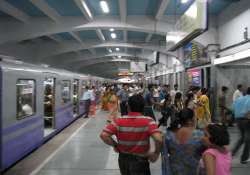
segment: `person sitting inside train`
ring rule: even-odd
[[[22,101],[22,114],[25,116],[29,116],[33,114],[33,110],[30,104],[29,105],[29,101],[30,101],[28,97],[23,96]]]
[[[45,115],[48,116],[52,116],[53,114],[52,115],[53,107],[53,99],[52,90],[50,85],[46,85],[45,88],[45,94],[44,103],[44,107]]]

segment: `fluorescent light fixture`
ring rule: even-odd
[[[239,60],[244,59],[250,57],[250,49],[248,49],[243,51],[242,51],[231,55],[215,59],[214,58],[214,63],[215,65],[220,64],[226,63]]]
[[[110,28],[109,30],[110,32],[114,32],[114,28]]]
[[[108,49],[109,52],[112,53],[112,49]]]
[[[117,37],[115,33],[111,33],[111,38],[116,39]]]
[[[121,58],[123,56],[119,55],[118,58]]]
[[[92,19],[93,17],[90,11],[90,10],[87,5],[85,1],[86,0],[81,0],[82,5],[86,12],[88,16]]]
[[[233,55],[229,55],[229,56],[222,57],[220,58],[214,59],[214,63],[215,65],[225,63],[230,62],[234,60],[234,56]]]
[[[119,51],[120,51],[120,48],[117,48],[114,50]]]
[[[184,4],[188,2],[188,0],[181,0],[181,3]]]
[[[109,9],[108,5],[106,1],[102,0],[101,2],[100,0],[100,5],[104,13],[109,13]]]
[[[47,64],[41,64],[42,67],[48,68],[50,66]]]
[[[237,60],[244,58],[250,57],[250,49],[248,49],[243,51],[236,53],[235,52],[234,59]]]

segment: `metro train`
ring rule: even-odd
[[[79,99],[83,93],[83,87],[90,83],[90,81],[97,83],[103,81],[103,79],[96,77],[91,77],[86,75],[78,74],[62,70],[37,66],[16,61],[7,61],[3,58],[0,62],[0,94],[1,92],[0,105],[0,160],[1,172],[9,167],[56,134],[80,116],[85,113],[84,102]]]

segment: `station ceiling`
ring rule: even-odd
[[[166,48],[165,37],[168,31],[174,26],[177,17],[183,14],[193,2],[195,0],[189,0],[185,3],[181,3],[182,0],[105,0],[109,8],[109,12],[105,14],[100,5],[100,0],[0,0],[0,24],[6,29],[0,33],[0,47],[20,47],[35,51],[26,61],[36,63],[46,63],[54,67],[65,68],[74,71],[92,74],[110,78],[115,78],[120,69],[129,69],[129,63],[126,61],[120,61],[116,58],[136,59],[145,61],[147,58],[143,56],[145,52],[159,51],[163,53],[175,56],[175,54],[167,51]],[[209,0],[209,15],[217,15],[234,0]],[[115,38],[112,38],[111,33],[115,33]]]

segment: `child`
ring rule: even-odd
[[[203,173],[205,172],[206,175],[231,175],[231,169],[232,157],[230,152],[227,148],[226,146],[229,145],[230,140],[229,138],[229,134],[225,127],[221,125],[217,124],[209,124],[204,130],[204,136],[203,141],[207,144],[208,148],[203,154],[202,156],[201,167],[201,171],[203,167]]]

